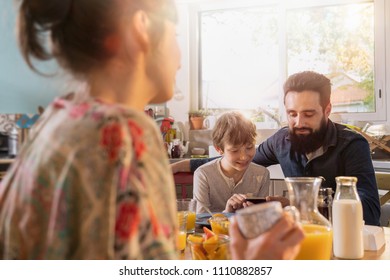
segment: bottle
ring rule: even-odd
[[[335,257],[345,259],[358,259],[362,258],[364,254],[363,231],[363,216],[362,205],[356,188],[357,178],[355,177],[336,177],[337,186],[332,208],[333,234],[333,248]]]
[[[329,206],[326,200],[326,189],[324,188],[320,188],[319,191],[317,203],[317,207],[319,212],[326,218],[329,220]]]

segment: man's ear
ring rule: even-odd
[[[326,107],[325,110],[325,116],[328,118],[331,112],[332,106],[330,102]]]
[[[135,13],[132,19],[134,34],[134,35],[140,46],[142,48],[145,50],[149,50],[150,40],[150,36],[148,31],[149,29],[150,24],[150,20],[148,16],[144,11],[140,10],[136,12]]]

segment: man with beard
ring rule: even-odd
[[[331,86],[330,80],[323,75],[310,71],[306,71],[289,76],[284,85],[284,102],[289,126],[282,128],[258,146],[253,162],[265,166],[280,164],[285,177],[312,176],[321,176],[325,178],[321,187],[330,187],[335,191],[336,187],[335,176],[353,176],[358,177],[357,188],[363,207],[363,213],[365,224],[372,225],[379,225],[380,207],[378,191],[368,143],[364,137],[342,125],[332,122],[329,118],[332,106],[330,102]],[[194,170],[205,162],[204,160],[187,160],[172,165],[173,172]]]

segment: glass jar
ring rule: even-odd
[[[318,211],[317,204],[319,189],[322,182],[322,177],[287,177],[285,180],[289,192],[290,204],[299,210],[300,218],[300,222],[305,232],[305,238],[302,243],[300,251],[296,259],[312,260],[317,259],[329,260],[331,258],[332,248],[332,227],[329,221]]]
[[[334,234],[333,239],[333,248],[335,257],[346,259],[358,259],[362,258],[364,254],[363,229],[364,224],[362,206],[356,187],[357,179],[356,177],[347,177],[336,177],[337,186],[335,196],[333,201],[332,218]]]

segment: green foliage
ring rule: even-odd
[[[363,101],[365,105],[369,110],[369,111],[373,111],[375,108],[375,94],[373,74],[371,71],[371,74],[364,80],[358,84],[358,87],[364,90],[369,93]]]
[[[357,86],[366,91],[368,95],[363,101],[366,108],[370,111],[374,111],[375,107],[373,71],[374,65],[374,21],[372,20],[373,10],[373,5],[370,3],[351,4],[351,5],[332,7],[321,7],[310,9],[300,9],[292,10],[287,13],[288,55],[289,61],[295,61],[296,65],[300,60],[304,66],[307,56],[312,60],[313,70],[322,65],[328,65],[328,73],[323,74],[331,75],[337,73],[344,73],[351,78],[360,81]],[[341,85],[338,89],[343,89]]]

